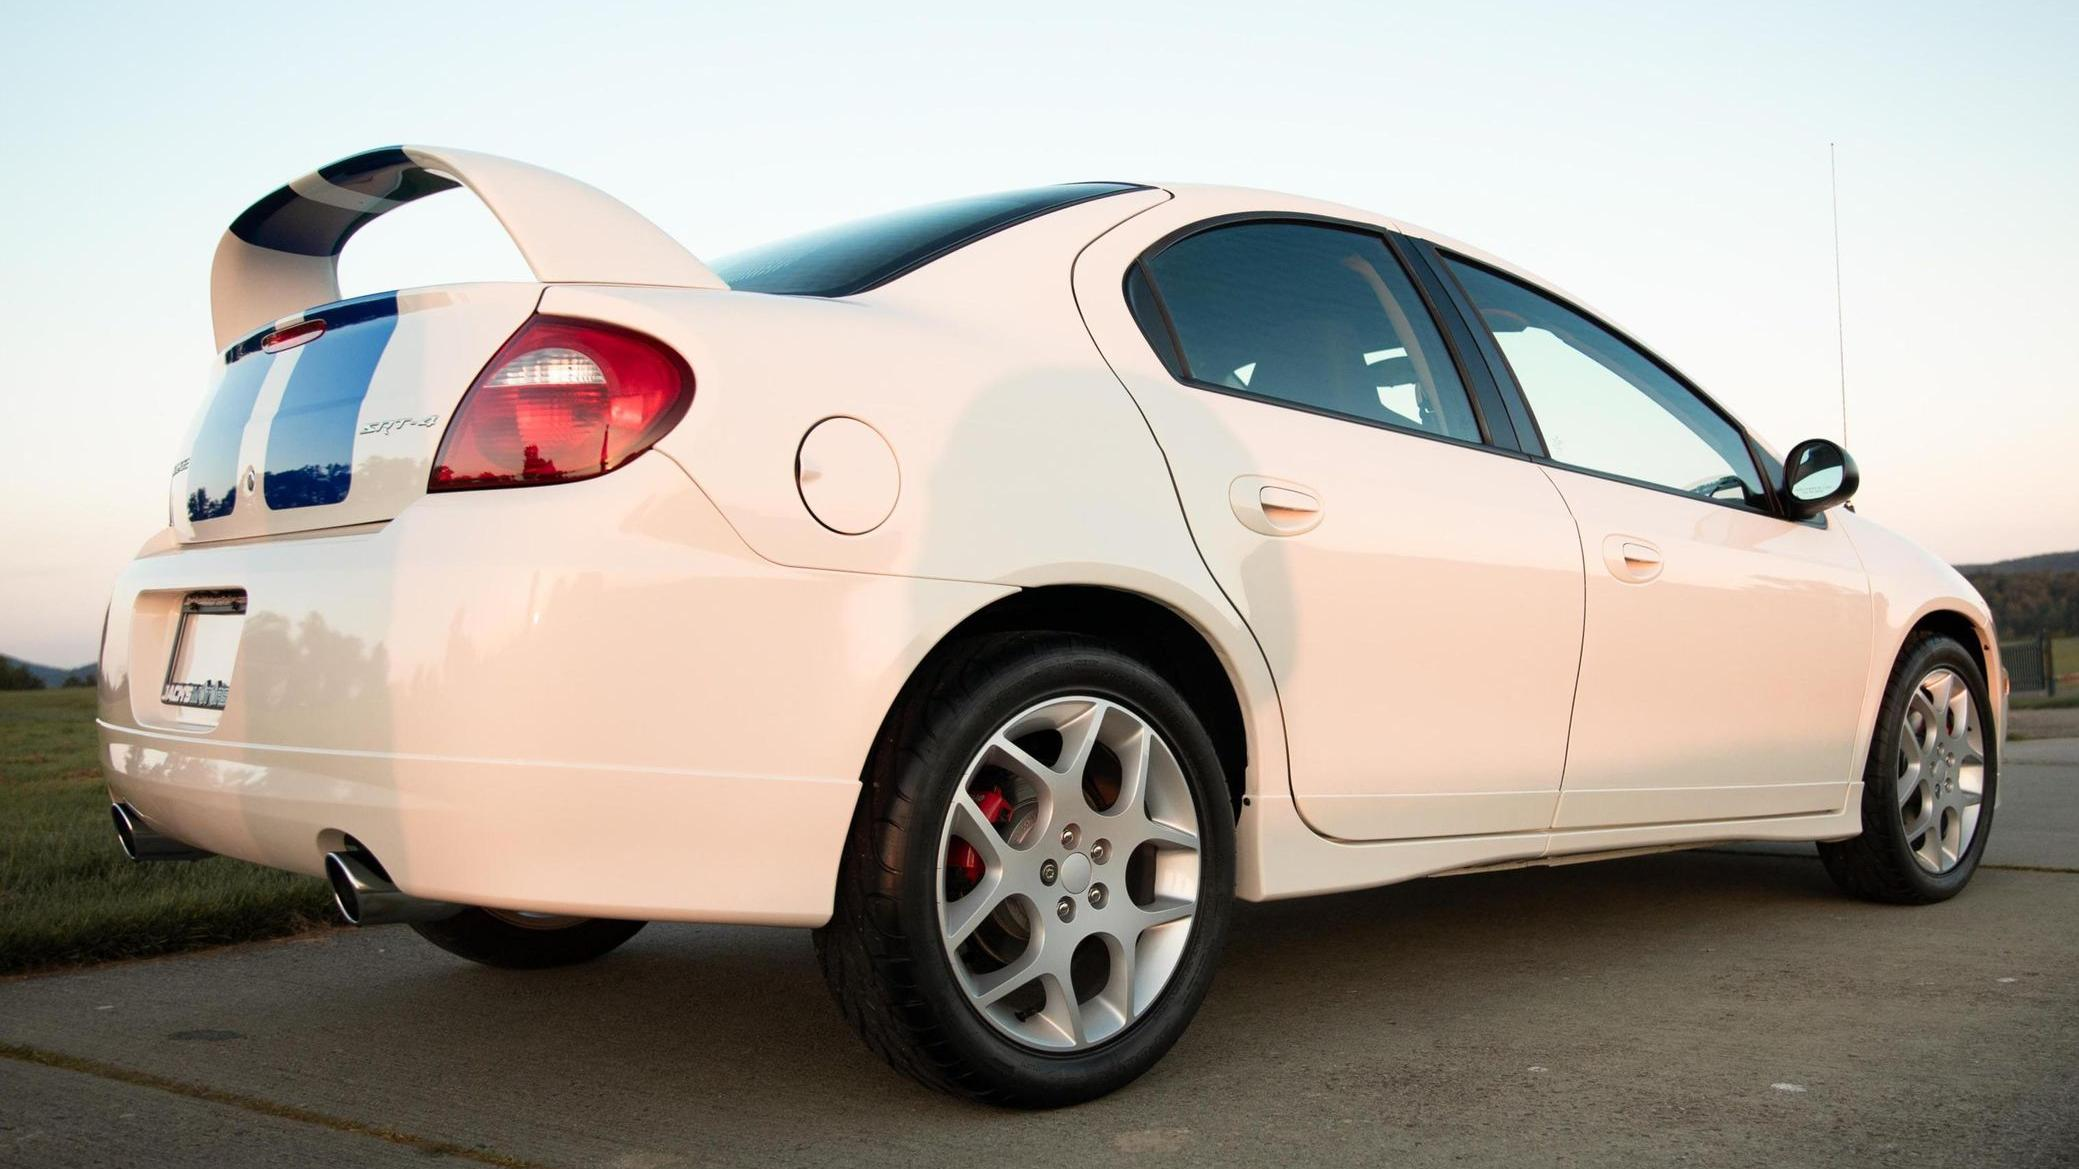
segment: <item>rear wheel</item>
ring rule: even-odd
[[[1053,1106],[1093,1098],[1127,1083],[1150,1067],[1181,1034],[1210,984],[1232,897],[1233,818],[1223,774],[1209,738],[1178,692],[1145,665],[1100,643],[1062,636],[1020,635],[979,640],[895,715],[878,751],[840,872],[836,914],[815,936],[819,958],[841,1009],[875,1051],[928,1085],[980,1099],[1022,1106]]]
[[[410,928],[439,948],[482,965],[512,969],[540,969],[581,963],[602,956],[621,945],[642,929],[646,922],[539,914],[469,907],[452,916],[438,921],[412,923]]]
[[[1931,903],[1956,895],[1970,879],[1989,839],[1997,781],[1997,742],[1984,714],[1990,709],[1985,681],[1974,659],[1957,640],[1927,634],[1904,649],[1890,679],[1864,776],[1862,835],[1845,841],[1820,843],[1819,852],[1829,874],[1846,891],[1871,900],[1905,904]]]

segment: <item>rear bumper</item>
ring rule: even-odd
[[[348,835],[375,854],[402,890],[418,897],[505,908],[628,918],[814,925],[828,918],[837,861],[858,791],[858,776],[882,716],[914,666],[953,624],[1009,589],[978,584],[784,568],[755,556],[670,458],[655,452],[602,479],[553,487],[426,497],[379,529],[309,538],[186,548],[134,560],[118,582],[103,650],[100,723],[109,787],[162,832],[209,851],[313,875]],[[158,699],[181,597],[207,589],[245,589],[248,606],[225,710],[213,725]]]

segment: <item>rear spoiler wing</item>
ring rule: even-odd
[[[338,300],[337,259],[352,235],[370,221],[411,201],[460,186],[477,195],[504,227],[539,281],[657,285],[725,289],[728,285],[681,244],[620,201],[591,186],[555,172],[497,156],[439,147],[399,146],[372,150],[329,164],[282,187],[252,205],[234,221],[216,250],[211,279],[213,326],[217,347],[223,351],[254,331],[304,309]]]

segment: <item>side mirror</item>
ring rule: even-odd
[[[1855,461],[1839,444],[1826,439],[1809,439],[1794,446],[1784,461],[1784,494],[1793,518],[1809,518],[1853,497],[1859,486],[1859,473]]]

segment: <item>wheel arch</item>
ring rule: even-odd
[[[1954,637],[1970,653],[1985,679],[1999,742],[2005,743],[2007,716],[2001,664],[1992,612],[1974,587],[1956,569],[1901,536],[1851,511],[1828,512],[1830,522],[1838,519],[1869,574],[1872,593],[1874,630],[1869,677],[1851,776],[1860,781],[1868,761],[1870,743],[1885,695],[1885,689],[1902,653],[1921,633],[1934,632]]]
[[[1173,607],[1143,594],[1103,585],[1056,584],[1022,589],[984,605],[944,634],[916,665],[888,708],[873,746],[876,754],[888,740],[899,712],[919,687],[925,685],[948,655],[959,651],[961,643],[978,636],[1024,632],[1080,634],[1102,640],[1142,662],[1176,687],[1205,725],[1219,759],[1234,814],[1238,816],[1246,798],[1251,743],[1240,687],[1211,637]],[[870,782],[873,760],[869,755],[862,773],[862,782]]]
[[[1922,633],[1934,633],[1949,636],[1961,644],[1977,666],[1985,683],[1989,708],[1987,714],[1992,721],[1996,750],[2003,759],[2009,725],[2009,697],[2004,668],[2000,656],[1997,631],[1988,608],[1936,601],[1916,616],[1907,635],[1895,650],[1894,657]]]
[[[1961,643],[1974,660],[1986,682],[1989,692],[1997,701],[2002,682],[1992,674],[1996,664],[1997,646],[1992,629],[1959,608],[1937,607],[1927,611],[1918,617],[1893,655],[1894,662],[1916,638],[1925,633],[1946,635]]]

